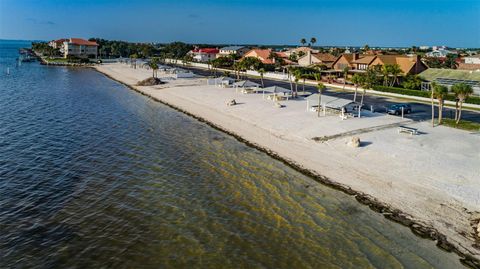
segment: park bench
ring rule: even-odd
[[[409,133],[411,135],[417,135],[418,133],[418,129],[404,126],[399,126],[398,129],[398,133]]]

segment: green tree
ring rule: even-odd
[[[435,84],[432,90],[433,90],[433,97],[437,99],[439,104],[438,109],[438,120],[439,118],[438,124],[440,124],[442,123],[442,119],[444,102],[445,99],[448,94],[448,89],[446,86]]]
[[[397,82],[398,85],[398,76],[402,74],[403,72],[399,65],[398,64],[394,64],[392,65],[390,70],[391,74],[393,77],[392,81],[390,86],[394,86]]]
[[[422,82],[421,78],[417,75],[413,75],[409,74],[410,75],[407,75],[402,83],[402,86],[405,88],[415,90],[420,90]]]
[[[442,62],[438,58],[434,57],[428,57],[430,58],[425,58],[425,62],[428,67],[431,68],[442,68],[443,66]]]
[[[317,89],[319,94],[318,105],[317,113],[317,117],[321,117],[320,116],[321,103],[323,90],[326,88],[324,84],[322,83],[318,83],[317,85]]]
[[[187,54],[183,56],[182,61],[184,65],[188,65],[192,62],[193,62],[194,59],[192,55],[188,54]]]
[[[391,69],[392,69],[390,64],[386,64],[382,66],[381,71],[381,72],[383,76],[383,84],[384,86],[388,86],[389,82],[389,78],[391,74]]]
[[[362,49],[363,53],[365,53],[369,51],[370,49],[369,45],[368,44],[364,45],[364,47]]]
[[[313,36],[310,40],[310,41],[312,48],[314,45],[317,41],[318,40],[314,37]]]
[[[455,69],[458,67],[458,64],[456,60],[457,60],[458,56],[455,54],[447,54],[447,55],[443,63],[443,66],[444,68]]]
[[[295,99],[298,95],[298,83],[300,79],[304,79],[304,75],[301,69],[300,68],[296,68],[293,74],[295,79],[295,91],[293,96]]]
[[[455,119],[457,124],[460,122],[462,110],[462,106],[466,99],[472,94],[473,94],[473,90],[471,86],[467,84],[463,83],[459,83],[452,86],[452,90],[455,94],[457,100],[457,106],[456,110],[458,110],[458,113],[456,113],[456,117]],[[459,107],[458,105],[459,102]]]

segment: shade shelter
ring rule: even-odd
[[[215,85],[221,87],[226,87],[235,83],[235,79],[231,78],[232,77],[227,77],[223,76],[215,79]]]
[[[290,89],[282,88],[284,87],[274,86],[270,86],[272,87],[263,88],[262,91],[262,95],[264,99],[265,93],[270,93],[269,96],[273,97],[271,98],[272,100],[276,100],[279,95],[282,96],[286,97],[287,101],[289,97],[289,94],[293,93],[292,92]]]
[[[306,98],[307,102],[307,110],[309,110],[313,107],[317,107],[318,108],[323,107],[324,111],[324,113],[326,108],[347,112],[347,106],[354,103],[352,100],[348,99],[340,98],[332,96],[324,95],[321,96],[321,100],[319,105],[319,94],[317,93],[318,94],[313,94],[309,96]]]
[[[259,90],[258,89],[261,85],[257,83],[247,80],[242,80],[244,81],[239,81],[234,83],[233,85],[237,93],[239,87],[240,88],[244,89],[242,91],[243,93],[247,93],[248,92],[247,89],[251,89],[255,92]]]

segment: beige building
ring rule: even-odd
[[[66,58],[70,55],[71,55],[83,58],[97,58],[98,54],[98,45],[95,41],[90,41],[78,38],[70,38],[69,40],[64,42],[64,49],[63,47],[64,57]]]
[[[338,58],[331,54],[327,53],[312,53],[311,51],[307,51],[306,55],[298,59],[298,64],[301,66],[309,66],[317,64],[324,64],[327,68],[331,68],[333,64],[336,60]]]
[[[82,58],[97,58],[98,54],[98,44],[94,41],[89,41],[84,39],[78,38],[71,38],[67,39],[62,39],[56,40],[49,42],[49,45],[55,48],[59,48],[65,59],[69,56],[74,56]]]

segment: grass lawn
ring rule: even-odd
[[[427,80],[432,81],[436,79],[437,78],[447,78],[465,80],[469,80],[480,81],[480,72],[479,72],[464,70],[444,69],[434,68],[430,68],[419,74],[419,76]]]
[[[452,127],[469,131],[480,131],[480,123],[473,122],[464,120],[461,120],[458,125],[457,127],[454,119],[443,118],[445,119],[442,119],[442,125],[449,126],[447,127]]]
[[[45,61],[52,63],[55,62],[59,63],[63,63],[68,62],[68,59],[64,58],[47,58],[49,57],[45,58]]]

